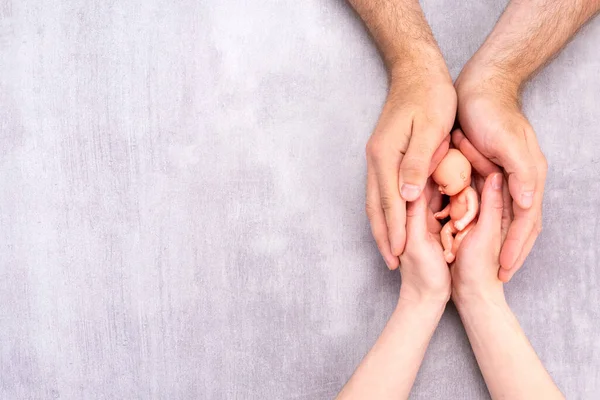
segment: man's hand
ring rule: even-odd
[[[542,228],[542,201],[547,169],[547,162],[539,147],[534,131],[519,109],[517,98],[504,94],[496,87],[488,89],[484,86],[468,87],[459,86],[464,82],[459,80],[457,86],[460,97],[458,116],[464,135],[458,130],[453,135],[453,143],[471,162],[476,172],[484,178],[497,171],[499,166],[503,168],[508,180],[508,188],[513,200],[512,209],[513,219],[504,242],[500,258],[501,268],[499,278],[506,283],[522,265]]]
[[[395,270],[399,264],[398,256],[403,252],[405,243],[406,201],[416,200],[424,188],[428,175],[447,151],[449,141],[445,141],[453,125],[456,113],[456,94],[447,67],[417,0],[348,0],[367,27],[379,49],[389,74],[390,86],[388,97],[376,127],[367,145],[367,210],[373,235],[388,267]]]
[[[469,141],[464,142],[460,148],[481,175],[486,176],[498,169],[482,158],[489,159],[504,169],[513,201],[514,220],[511,225],[500,255],[501,270],[499,274],[500,280],[508,281],[521,266],[530,251],[541,229],[542,196],[547,169],[547,163],[538,145],[533,129],[519,109],[519,94],[524,83],[556,54],[584,23],[600,10],[600,0],[531,0],[527,1],[511,0],[503,14],[487,39],[463,69],[456,83],[459,104],[458,119]],[[461,134],[454,140],[459,142]]]
[[[389,269],[395,269],[399,266],[398,256],[403,252],[405,243],[406,201],[413,201],[417,199],[425,187],[429,175],[447,152],[449,145],[449,133],[453,124],[456,110],[456,93],[448,76],[429,76],[428,71],[415,69],[412,73],[419,76],[393,78],[389,95],[377,125],[367,145],[367,212],[371,225],[373,235]]]

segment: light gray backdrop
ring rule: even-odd
[[[387,271],[371,238],[364,210],[365,144],[376,121],[386,93],[386,76],[377,53],[358,19],[342,0],[267,1],[149,0],[122,1],[0,0],[0,399],[330,399],[336,394],[380,333],[395,304],[399,286],[399,273]],[[552,64],[534,79],[526,91],[523,104],[550,164],[545,200],[545,228],[523,269],[506,288],[510,303],[541,358],[569,399],[595,399],[600,397],[600,133],[600,21],[590,23]],[[487,399],[488,395],[455,310],[449,307],[432,341],[412,394],[414,399]],[[454,78],[490,30],[506,2],[425,1],[424,8]]]

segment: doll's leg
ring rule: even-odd
[[[458,232],[454,238],[451,251],[454,256],[456,255],[459,247],[462,241],[467,234],[474,226],[476,222],[477,221],[473,221],[467,225],[464,229]]]
[[[454,259],[454,256],[452,252],[453,245],[454,239],[453,234],[458,233],[454,225],[453,221],[450,221],[445,224],[440,233],[441,242],[444,249],[444,256],[447,263],[451,263]]]

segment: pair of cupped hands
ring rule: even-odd
[[[408,204],[406,215],[406,244],[404,252],[400,257],[400,268],[402,279],[400,298],[415,303],[425,302],[446,303],[452,294],[456,302],[468,297],[479,298],[502,294],[502,283],[498,278],[500,249],[510,218],[509,208],[510,196],[507,190],[503,190],[505,183],[502,173],[497,172],[489,175],[485,181],[478,179],[477,184],[481,197],[480,213],[476,223],[463,240],[459,248],[454,261],[449,267],[446,262],[439,235],[442,226],[434,217],[434,213],[442,207],[442,197],[435,183],[430,179],[418,199]]]
[[[377,125],[367,145],[367,211],[373,236],[388,267],[393,270],[401,267],[404,291],[427,291],[436,296],[450,296],[451,281],[455,288],[469,281],[508,282],[524,262],[541,230],[542,199],[547,170],[547,162],[539,147],[534,131],[520,109],[519,91],[521,83],[513,81],[492,68],[467,64],[454,84],[445,66],[430,65],[410,65],[390,71],[390,90]],[[448,269],[438,237],[441,226],[433,217],[433,213],[440,210],[441,201],[429,177],[452,144],[464,154],[473,166],[473,180],[482,200],[479,219],[460,246],[454,263]],[[456,121],[461,126],[450,135]]]

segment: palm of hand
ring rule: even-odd
[[[503,100],[499,98],[485,94],[470,95],[459,107],[459,120],[464,133],[477,150],[488,159],[498,165],[502,165],[501,155],[512,145],[526,142],[526,134],[533,134],[533,129],[518,108],[517,103]]]
[[[499,268],[498,257],[501,245],[501,238],[499,234],[494,236],[491,232],[485,232],[479,227],[475,226],[464,238],[458,250],[455,261],[450,267],[453,287],[467,287],[471,288],[479,286],[485,283],[497,281],[498,272]]]

